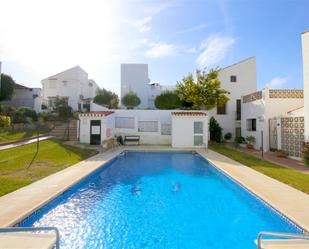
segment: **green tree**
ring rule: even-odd
[[[73,112],[72,108],[68,105],[68,102],[66,98],[57,97],[57,98],[54,103],[54,109],[53,109],[56,114],[57,114],[59,118],[65,119],[73,116]]]
[[[114,93],[103,88],[104,89],[99,89],[96,94],[96,95],[93,100],[94,102],[94,103],[105,106],[106,107],[111,109],[115,109],[118,108],[119,100],[118,96]]]
[[[209,130],[210,136],[210,140],[213,141],[220,143],[222,140],[222,129],[218,122],[217,121],[214,117],[211,117],[209,124]]]
[[[193,107],[198,109],[203,108],[210,110],[218,106],[221,106],[227,103],[230,99],[226,96],[229,92],[221,88],[221,83],[218,77],[218,70],[213,69],[212,68],[208,74],[204,71],[196,71],[196,80],[194,80],[192,73],[185,77],[179,82],[177,82],[176,90],[181,100],[188,102],[193,104]]]
[[[155,107],[158,109],[177,109],[182,107],[182,104],[180,99],[178,95],[175,91],[165,91],[156,97],[155,102]]]
[[[129,92],[125,95],[123,96],[122,101],[121,99],[123,105],[127,107],[127,109],[134,109],[134,107],[138,106],[140,103],[141,102],[139,97],[133,92],[131,91]]]
[[[0,97],[0,101],[6,100],[10,100],[12,97],[14,93],[15,84],[16,84],[15,82],[11,76],[6,74],[1,74],[1,80]]]

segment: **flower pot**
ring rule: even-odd
[[[253,149],[255,147],[251,144],[248,144],[246,145],[247,149]]]

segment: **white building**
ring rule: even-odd
[[[262,149],[262,135],[261,131],[263,131],[263,148],[265,152],[271,149],[278,149],[278,142],[279,134],[277,137],[276,127],[280,125],[279,118],[290,116],[299,114],[295,111],[304,105],[303,90],[276,90],[265,88],[262,90],[243,96],[242,100],[241,115],[242,119],[241,124],[242,131],[241,132],[243,137],[249,136],[253,136],[257,139],[254,145],[255,149]],[[297,129],[301,129],[301,127],[297,127]]]
[[[303,66],[303,70],[304,90],[304,99],[305,99],[304,103],[304,107],[305,127],[305,137],[306,141],[309,141],[309,30],[302,33],[302,48]]]
[[[121,64],[121,98],[129,92],[131,91],[137,94],[141,101],[141,102],[137,109],[155,109],[154,101],[156,97],[162,92],[167,90],[171,90],[175,88],[174,86],[164,86],[157,83],[151,83],[149,78],[148,71],[148,64]]]
[[[222,88],[230,92],[228,96],[230,100],[225,106],[219,107],[210,111],[209,116],[215,118],[223,129],[223,134],[230,132],[232,135],[232,139],[241,135],[241,98],[245,95],[256,91],[256,57],[251,57],[236,63],[224,68],[219,71],[219,78],[221,82],[221,88]]]
[[[28,87],[18,84],[15,85],[14,93],[12,97],[12,99],[0,102],[3,104],[9,106],[13,106],[17,108],[24,107],[28,107],[34,109],[37,113],[41,111],[42,99],[42,97],[41,88],[32,88]]]
[[[53,109],[55,99],[58,97],[67,99],[69,106],[71,106],[74,111],[88,109],[90,104],[91,99],[95,97],[98,86],[94,80],[88,79],[88,75],[80,66],[76,66],[67,70],[42,80],[42,88],[43,104],[49,109]]]
[[[93,111],[86,113],[81,113],[79,116],[80,121],[78,131],[80,143],[95,144],[103,144],[106,140],[115,136],[140,136],[140,144],[165,145],[172,145],[174,147],[192,147],[205,148],[208,144],[208,117],[205,112],[197,111],[189,111],[181,112],[169,110],[128,110],[120,109],[109,111]]]

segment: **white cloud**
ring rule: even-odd
[[[126,22],[132,26],[140,32],[143,33],[147,32],[151,30],[151,27],[149,25],[152,19],[152,16],[148,16],[142,19],[136,20],[127,20]]]
[[[156,58],[169,56],[173,56],[177,54],[178,53],[178,49],[175,45],[162,42],[158,42],[156,43],[152,43],[150,44],[150,48],[146,51],[145,55],[148,57],[152,58]]]
[[[218,63],[224,59],[226,55],[233,46],[236,40],[232,37],[217,35],[212,35],[201,43],[200,48],[202,51],[196,60],[197,66],[201,68],[205,68],[207,66],[213,65],[217,63]]]
[[[184,34],[198,31],[204,29],[209,25],[206,24],[201,24],[190,28],[181,30],[176,32],[176,34]]]
[[[275,77],[273,78],[267,83],[265,85],[270,88],[273,88],[281,86],[287,83],[288,83],[288,77]]]

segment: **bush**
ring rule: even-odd
[[[253,144],[255,141],[256,140],[254,136],[251,135],[246,137],[246,142],[247,140],[248,144]]]
[[[235,142],[238,144],[242,144],[246,142],[245,138],[241,136],[235,138]]]
[[[19,109],[18,108],[17,113],[20,113],[23,118],[30,118],[34,121],[37,121],[37,112],[36,114],[35,110],[32,109],[27,107],[23,107]]]
[[[0,128],[9,128],[11,125],[11,118],[9,116],[1,115],[0,116]]]
[[[225,134],[224,137],[225,140],[230,140],[232,138],[232,134],[229,132]]]
[[[54,111],[58,116],[58,117],[62,119],[66,119],[70,117],[72,117],[73,113],[72,107],[68,105],[68,100],[65,98],[57,97],[54,104]]]
[[[222,140],[222,129],[221,127],[214,117],[211,117],[209,125],[210,139],[212,141],[214,141],[220,143]]]
[[[176,92],[172,91],[165,91],[156,97],[155,102],[155,107],[158,109],[177,109],[181,107],[181,101],[179,97]]]
[[[309,166],[309,142],[305,142],[303,145],[302,153],[302,157],[303,161],[306,166]]]
[[[131,91],[129,92],[125,95],[123,96],[122,101],[121,99],[123,105],[127,107],[127,109],[134,109],[134,107],[138,106],[140,103],[141,102],[139,97],[133,92]]]
[[[118,108],[119,100],[118,96],[114,93],[103,88],[104,89],[99,89],[96,94],[96,95],[93,100],[94,103],[105,106],[105,107],[114,109]]]

